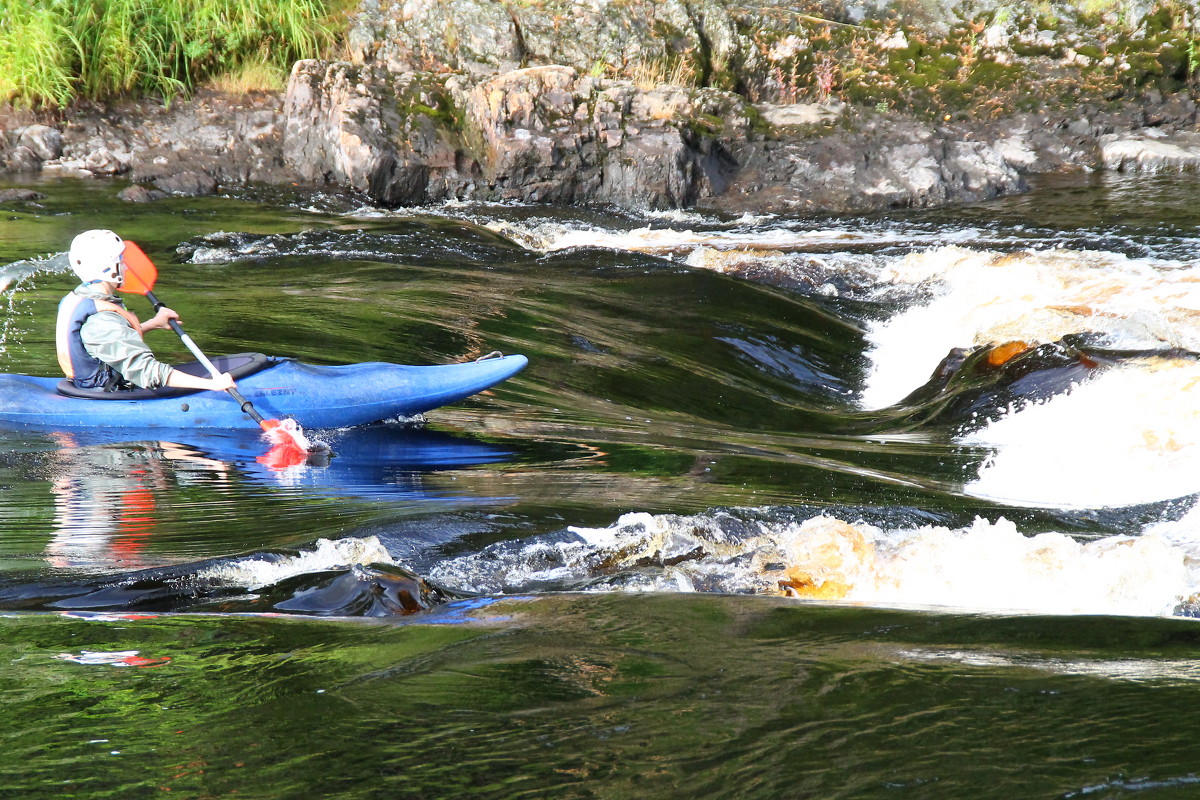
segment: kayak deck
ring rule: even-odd
[[[523,355],[511,355],[449,365],[414,366],[375,362],[336,366],[321,366],[265,357],[265,363],[238,379],[238,388],[265,418],[295,418],[304,428],[341,428],[414,415],[465,399],[514,375],[529,363]],[[127,428],[239,428],[254,424],[234,399],[224,392],[168,390],[169,394],[111,393],[103,399],[65,395],[58,392],[59,379],[0,373],[0,425],[58,429],[100,426]]]

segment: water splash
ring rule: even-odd
[[[376,536],[354,537],[336,540],[318,539],[311,549],[287,556],[272,555],[260,557],[250,557],[219,563],[197,571],[193,576],[195,580],[242,587],[252,590],[276,584],[291,577],[358,565],[382,564],[391,565],[395,563],[386,549]]]
[[[896,402],[923,384],[946,354],[955,348],[994,345],[1017,341],[1032,344],[1055,342],[1070,334],[1091,333],[1103,336],[1111,347],[1137,349],[1176,347],[1200,351],[1200,266],[1168,261],[1136,260],[1114,253],[1060,250],[1005,253],[944,247],[899,258],[881,275],[888,285],[909,289],[914,299],[909,307],[868,329],[870,370],[860,400],[865,407],[881,408]]]
[[[23,309],[22,291],[29,289],[29,280],[39,272],[59,272],[67,270],[69,266],[65,252],[45,257],[16,261],[0,267],[0,363],[2,363],[12,347],[18,345],[26,331],[20,324],[21,317],[29,315]]]
[[[821,515],[787,520],[748,520],[743,516],[721,512],[694,516],[626,514],[608,528],[571,528],[560,535],[526,542],[496,544],[478,553],[440,563],[430,574],[437,583],[467,591],[515,593],[549,588],[602,591],[702,591],[780,595],[812,600],[910,608],[936,608],[1003,613],[1157,615],[1191,612],[1200,582],[1200,518],[1145,532],[1141,537],[1115,536],[1084,542],[1054,531],[1025,537],[1010,520],[978,521],[964,527],[921,526],[888,528]]]
[[[994,447],[994,454],[979,468],[978,477],[965,487],[969,494],[1014,504],[1060,507],[1117,507],[1160,501],[1200,493],[1200,362],[1190,358],[1143,359],[1115,366],[1073,388],[1070,392],[1009,412],[961,440],[964,444]]]
[[[19,323],[20,315],[20,291],[25,280],[25,276],[6,275],[0,272],[0,361],[8,355],[10,347],[19,342],[24,332]]]

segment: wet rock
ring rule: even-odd
[[[302,62],[294,69],[285,107],[284,157],[308,180],[335,183],[387,204],[419,203],[457,197],[660,208],[686,205],[723,183],[728,160],[715,137],[695,131],[688,121],[693,111],[728,120],[727,128],[744,130],[743,101],[728,93],[670,87],[644,92],[627,83],[598,81],[567,67],[544,67],[518,70],[475,83],[460,78],[411,73],[393,76],[346,63]]]
[[[380,617],[414,614],[447,602],[450,598],[445,592],[429,584],[418,575],[395,565],[354,565],[345,571],[334,575],[307,575],[287,580],[271,590],[272,607],[278,610],[322,615]]]
[[[1195,170],[1200,168],[1200,134],[1186,131],[1171,134],[1156,128],[1122,134],[1113,134],[1102,136],[1099,141],[1102,157],[1105,167],[1112,170],[1126,172],[1153,172]]]
[[[43,125],[31,125],[19,130],[17,140],[18,144],[27,147],[35,153],[40,160],[45,161],[55,159],[61,156],[63,151],[63,140],[61,132],[54,128]]]
[[[975,201],[1024,190],[1025,184],[1020,166],[1010,161],[1005,148],[1011,145],[987,141],[966,141],[915,120],[860,116],[855,126],[818,136],[783,136],[747,143],[733,151],[739,165],[724,193],[702,200],[701,206],[732,213],[778,210],[807,211],[830,210],[848,212],[897,207],[928,207],[953,202]]]
[[[105,107],[83,104],[72,110],[62,128],[63,152],[51,165],[61,169],[85,169],[95,175],[126,175],[136,183],[148,183],[184,172],[206,173],[220,183],[241,183],[251,181],[284,184],[295,182],[296,173],[283,164],[281,151],[282,99],[278,94],[258,93],[231,95],[201,89],[193,98],[172,103],[168,108],[151,100],[128,100]]]
[[[161,177],[153,181],[155,187],[162,193],[179,196],[205,196],[215,194],[218,185],[216,180],[206,173],[194,171],[185,171],[173,175]]]
[[[17,202],[32,202],[46,198],[44,194],[35,190],[14,188],[10,189],[0,190],[0,202],[4,203]]]
[[[149,200],[155,192],[194,195],[249,181],[334,187],[389,205],[415,205],[455,199],[509,200],[646,209],[696,206],[721,212],[850,212],[968,202],[1024,190],[1026,175],[1056,171],[1192,169],[1200,161],[1195,102],[1184,90],[1070,104],[1069,111],[1018,114],[996,121],[984,113],[958,122],[940,113],[936,122],[902,113],[888,102],[853,97],[849,84],[816,92],[813,39],[826,23],[882,23],[880,35],[858,43],[893,57],[914,46],[913,30],[942,31],[954,20],[988,19],[977,41],[998,66],[1010,63],[1016,44],[1039,49],[1068,39],[1067,31],[1026,30],[994,0],[980,6],[949,0],[910,3],[818,0],[799,12],[760,0],[734,5],[718,0],[635,0],[581,4],[564,0],[501,4],[480,0],[396,3],[362,0],[351,24],[348,62],[301,61],[296,65],[286,94],[227,95],[206,89],[167,108],[150,100],[75,107],[59,130],[35,113],[12,119],[0,155],[7,171],[86,169],[85,175],[125,175],[146,189],[127,189],[130,202]],[[786,102],[840,93],[851,105]],[[1067,28],[1080,21],[1064,11]]]
[[[654,209],[698,206],[729,213],[776,211],[858,211],[976,201],[1025,190],[1025,174],[1097,161],[1094,139],[1075,144],[1059,135],[1044,137],[1045,125],[1021,119],[980,132],[964,128],[941,128],[905,115],[850,110],[836,104],[750,107],[742,96],[721,90],[663,86],[643,90],[628,82],[599,79],[562,65],[521,69],[480,80],[415,73],[394,74],[346,63],[309,61],[296,64],[285,105],[284,157],[308,181],[334,184],[386,204],[401,205],[465,198]]]
[[[380,113],[378,102],[357,79],[359,73],[348,64],[301,60],[294,66],[285,99],[284,113],[286,121],[283,144],[284,157],[295,165],[303,179],[314,182],[329,181],[360,191],[366,191],[371,183],[371,176],[386,157],[386,139],[379,129]]]
[[[135,184],[124,189],[118,195],[119,199],[132,203],[144,203],[151,202],[165,198],[169,196],[166,192]]]
[[[23,145],[10,149],[4,156],[4,165],[7,172],[35,172],[40,170],[42,166],[42,161],[32,149]]]
[[[126,164],[107,148],[101,147],[87,154],[82,161],[82,168],[96,175],[113,176],[123,173],[127,170]]]

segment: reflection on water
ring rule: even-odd
[[[177,794],[346,797],[421,796],[723,797],[736,785],[740,796],[770,798],[801,792],[822,797],[1058,797],[1103,784],[1169,782],[1188,776],[1195,745],[1197,700],[1194,682],[1149,674],[1133,680],[1104,664],[1182,663],[1190,671],[1196,635],[1175,621],[1093,619],[979,618],[801,606],[778,599],[645,594],[632,603],[615,596],[553,595],[442,608],[389,625],[252,617],[157,617],[108,621],[28,615],[7,618],[0,639],[0,679],[29,687],[21,696],[6,695],[6,788],[17,796],[33,796],[48,783],[93,795],[147,782]],[[140,697],[149,711],[131,717]]]
[[[441,363],[494,350],[527,354],[531,366],[513,380],[419,422],[320,432],[337,457],[273,470],[256,430],[160,435],[154,440],[0,431],[0,675],[5,701],[6,791],[135,796],[167,789],[193,796],[724,797],[905,797],[1178,796],[1192,789],[1197,628],[1200,542],[1196,513],[1196,262],[1199,180],[1173,179],[1061,181],[1033,195],[965,208],[833,219],[715,218],[684,212],[644,215],[480,205],[414,210],[368,209],[342,197],[291,198],[265,190],[133,207],[112,203],[112,185],[46,182],[43,204],[11,209],[0,274],[0,371],[50,374],[54,304],[73,282],[56,255],[79,227],[115,227],[147,247],[191,332],[208,352],[266,351],[315,363]],[[178,342],[161,341],[164,359],[188,358]]]
[[[240,552],[241,524],[258,517],[284,536],[267,537],[257,545],[304,543],[312,534],[293,529],[307,517],[320,533],[338,534],[366,518],[352,509],[338,510],[341,503],[399,503],[427,513],[434,509],[501,505],[508,501],[457,488],[457,472],[512,460],[515,451],[473,439],[416,428],[385,425],[328,434],[340,454],[326,462],[294,465],[283,471],[261,462],[267,446],[254,432],[202,434],[179,432],[191,441],[127,441],[128,432],[78,431],[7,438],[18,449],[0,468],[0,474],[23,487],[2,503],[10,527],[9,553],[43,541],[39,549],[47,565],[57,570],[108,573],[180,563],[217,552]],[[30,508],[37,486],[45,485],[50,503],[44,527],[15,512],[18,507]]]
[[[129,442],[111,446],[99,445],[80,447],[71,433],[56,433],[49,436],[58,447],[52,454],[50,487],[54,503],[54,536],[45,548],[49,564],[59,568],[140,569],[151,565],[142,554],[158,526],[157,497],[173,486],[212,479],[218,487],[226,487],[231,465],[182,445],[165,441]],[[162,462],[177,462],[167,470]]]

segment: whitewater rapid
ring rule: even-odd
[[[1163,353],[1117,363],[1044,400],[1012,405],[979,426],[963,427],[956,440],[992,453],[964,482],[963,493],[1018,507],[1077,509],[1118,508],[1185,498],[1200,492],[1200,364],[1191,354],[1200,351],[1200,266],[1195,262],[1048,246],[996,250],[1000,238],[972,229],[915,239],[911,230],[785,227],[769,219],[739,220],[719,229],[693,230],[695,215],[623,231],[544,223],[493,227],[532,248],[547,252],[586,245],[657,254],[697,268],[734,273],[749,266],[783,275],[802,271],[818,296],[850,292],[890,307],[891,312],[866,322],[866,374],[857,399],[862,409],[886,409],[926,383],[947,354],[957,349],[994,348],[1013,354],[1083,333],[1115,350]],[[566,540],[506,546],[438,566],[433,579],[488,591],[518,591],[550,585],[609,591],[714,591],[780,594],[815,600],[909,607],[939,607],[1007,613],[1163,615],[1193,613],[1200,584],[1200,511],[1176,521],[1152,523],[1130,534],[1085,541],[1059,532],[1024,533],[1006,519],[976,521],[965,528],[882,528],[836,514],[760,524],[748,535],[730,537],[718,514],[693,517],[630,514],[606,528],[571,528]],[[892,255],[887,248],[903,240],[909,251]]]
[[[1082,334],[1114,351],[1145,352],[1098,369],[1047,397],[1011,405],[951,433],[954,443],[988,453],[962,481],[962,494],[1017,508],[1118,509],[1190,497],[1200,491],[1200,414],[1195,403],[1200,365],[1200,263],[1057,245],[1049,238],[1036,239],[969,227],[799,223],[762,216],[719,221],[691,213],[651,215],[648,223],[620,229],[589,222],[489,214],[474,208],[449,208],[440,213],[481,224],[538,254],[597,247],[659,256],[685,266],[796,287],[818,298],[848,299],[880,310],[862,319],[864,374],[855,399],[861,412],[887,410],[925,385],[949,353],[991,348],[1005,358]],[[633,513],[601,528],[568,527],[561,537],[500,545],[433,565],[430,579],[453,590],[475,593],[527,592],[541,588],[613,591],[712,591],[782,595],[826,602],[981,610],[1004,613],[1169,615],[1192,613],[1200,587],[1200,514],[1147,524],[1126,534],[1085,541],[1064,532],[1024,531],[1003,516],[958,527],[873,525],[835,510],[737,527],[719,513],[685,517]],[[266,255],[322,252],[332,246],[320,237],[302,235],[211,237],[189,251],[193,263],[220,264]]]
[[[630,513],[607,528],[571,527],[566,535],[528,542],[495,544],[481,552],[440,563],[431,574],[433,581],[454,589],[516,594],[548,587],[593,591],[656,591],[778,595],[806,600],[908,608],[937,608],[998,613],[1151,615],[1193,615],[1200,607],[1200,512],[1177,521],[1152,525],[1137,536],[1115,536],[1082,542],[1057,531],[1024,536],[1010,520],[976,521],[960,529],[928,525],[887,528],[830,513],[790,520],[754,519],[752,513],[716,512],[689,516]]]

